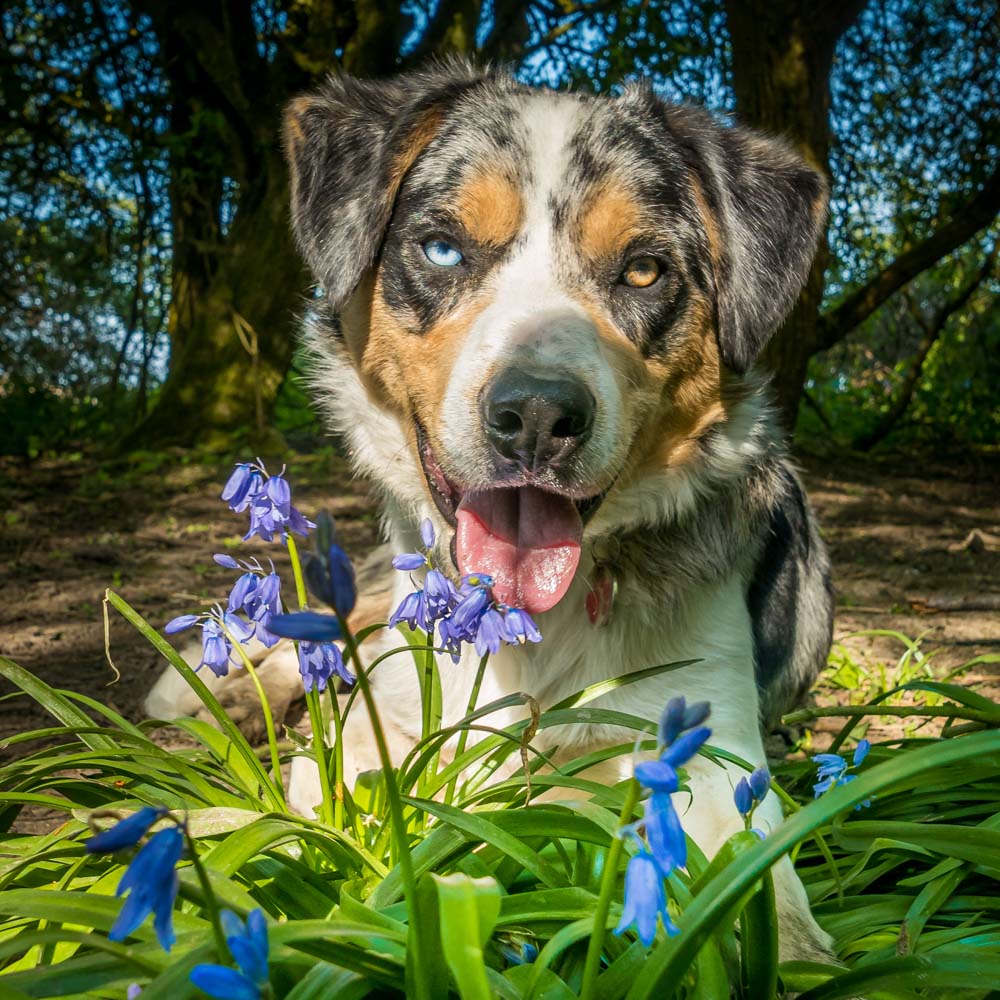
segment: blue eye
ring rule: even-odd
[[[464,258],[461,252],[443,239],[430,239],[422,245],[423,252],[428,260],[435,265],[443,267],[452,267],[462,262]]]

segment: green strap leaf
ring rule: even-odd
[[[453,875],[432,877],[437,889],[440,933],[444,956],[463,1000],[490,1000],[493,995],[486,976],[483,954],[483,948],[493,932],[500,910],[501,892],[495,880],[491,878],[471,878],[458,872]]]

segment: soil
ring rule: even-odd
[[[96,465],[83,456],[41,460],[29,465],[0,459],[0,595],[0,652],[52,685],[86,693],[131,719],[141,719],[141,703],[163,664],[142,636],[110,610],[110,654],[121,676],[117,680],[106,656],[102,599],[111,586],[158,628],[174,616],[223,596],[232,573],[213,564],[212,553],[234,551],[283,564],[284,549],[260,542],[240,543],[245,517],[232,514],[217,497],[230,468],[229,463],[196,461],[180,453],[141,457],[116,466]],[[859,703],[878,693],[882,685],[929,674],[941,678],[958,669],[957,682],[995,696],[1000,695],[1000,662],[980,661],[962,671],[963,664],[980,657],[1000,661],[1000,458],[935,462],[897,458],[877,462],[803,457],[799,461],[833,558],[838,599],[835,664],[813,696],[820,705]],[[342,545],[358,558],[376,543],[379,523],[373,498],[364,484],[352,477],[343,459],[329,449],[295,456],[288,466],[296,505],[309,514],[325,508],[335,516]],[[24,696],[0,700],[0,738],[52,724],[42,708]],[[806,730],[806,745],[823,746],[842,722],[825,718]],[[920,656],[898,664],[906,648],[896,637],[855,633],[876,630],[922,638]],[[910,732],[911,722],[890,720],[871,729],[874,738],[892,738]],[[924,613],[935,600],[968,609]],[[0,679],[0,692],[7,694],[13,686]]]

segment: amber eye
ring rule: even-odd
[[[660,263],[655,257],[648,255],[634,257],[628,262],[621,276],[622,283],[632,287],[641,288],[648,287],[655,283],[663,271]]]

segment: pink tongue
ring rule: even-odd
[[[464,497],[457,510],[457,555],[461,573],[486,573],[494,578],[494,594],[499,601],[534,614],[549,610],[562,598],[570,586],[579,561],[583,526],[578,512],[571,500],[531,487],[520,487],[471,492]]]

